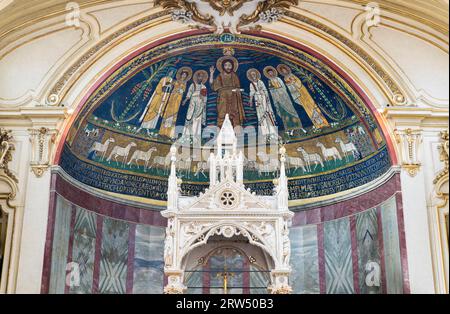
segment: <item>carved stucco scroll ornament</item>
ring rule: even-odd
[[[227,27],[231,33],[239,33],[243,30],[248,29],[261,29],[261,23],[270,23],[278,21],[284,14],[285,10],[294,5],[298,4],[299,0],[200,0],[182,1],[172,0],[155,0],[155,6],[160,6],[171,11],[173,20],[199,28],[205,28],[210,29],[221,35]]]
[[[439,146],[440,158],[441,161],[444,162],[444,168],[439,172],[434,180],[433,184],[440,185],[446,179],[448,182],[449,170],[449,134],[447,129],[440,134],[442,142]],[[440,192],[440,189],[438,185],[438,194],[443,192]],[[443,197],[443,195],[438,196]]]
[[[227,13],[232,16],[233,16],[234,12],[239,9],[246,3],[251,1],[253,0],[203,0],[201,1],[209,3],[212,8],[217,11],[218,11],[221,16],[225,15],[225,13]]]
[[[57,130],[51,130],[44,127],[36,129],[30,129],[30,139],[32,146],[32,153],[30,165],[33,172],[37,177],[42,177],[46,170],[50,167],[50,163],[53,145],[57,134]]]
[[[422,130],[414,130],[410,128],[404,130],[396,130],[395,133],[396,140],[399,145],[402,161],[402,168],[407,171],[409,175],[413,177],[416,176],[419,171],[421,166],[421,162],[419,160],[419,148],[423,141],[422,134]]]
[[[18,179],[14,175],[9,169],[8,165],[12,160],[12,151],[15,149],[12,143],[12,138],[11,131],[6,130],[2,128],[0,131],[0,171],[1,169],[0,175],[4,175],[8,177],[14,181],[14,182],[18,183]]]
[[[266,23],[270,23],[278,21],[283,15],[286,10],[293,6],[298,5],[299,1],[297,0],[268,0],[259,2],[256,9],[252,14],[248,15],[242,15],[238,26],[243,28],[243,26],[260,22]]]
[[[154,6],[160,6],[166,9],[171,10],[173,19],[181,21],[185,23],[191,20],[201,25],[208,26],[213,26],[214,18],[210,15],[205,15],[200,13],[195,2],[182,1],[178,0],[155,0]]]

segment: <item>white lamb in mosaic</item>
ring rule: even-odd
[[[136,143],[132,142],[133,143],[129,143],[126,147],[115,146],[112,151],[110,155],[107,160],[110,163],[113,158],[114,160],[114,161],[118,162],[117,158],[119,157],[123,158],[123,164],[124,166],[128,158],[130,151],[132,147],[136,147],[137,145]]]
[[[319,142],[315,145],[321,149],[324,160],[333,159],[336,164],[338,160],[341,161],[342,159],[342,158],[339,152],[336,147],[333,147],[329,148],[325,147],[323,143]]]
[[[110,144],[115,142],[116,141],[112,138],[108,138],[104,143],[99,142],[95,142],[88,152],[88,155],[92,153],[92,152],[99,153],[101,154],[100,158],[102,161],[105,157]]]
[[[138,162],[140,161],[144,161],[145,162],[144,166],[144,170],[146,170],[148,167],[152,154],[158,149],[155,147],[153,147],[148,150],[149,151],[144,151],[136,150],[133,154],[131,158],[128,163],[129,167],[131,165],[133,161],[139,166]]]
[[[303,147],[299,147],[298,146],[297,151],[302,154],[305,162],[307,171],[312,172],[310,171],[315,171],[318,166],[319,164],[323,170],[325,167],[322,158],[319,154],[315,153],[309,154]],[[311,164],[313,164],[314,162],[314,169],[311,169]]]
[[[336,144],[337,142],[340,146],[341,150],[343,153],[346,160],[349,161],[349,157],[351,154],[354,158],[354,160],[357,160],[359,155],[359,152],[356,147],[352,142],[348,143],[344,143],[344,142],[341,138],[337,137],[335,141]]]

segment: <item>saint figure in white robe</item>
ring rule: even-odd
[[[247,77],[250,81],[250,103],[256,107],[256,109],[258,120],[258,125],[260,133],[264,136],[270,136],[276,134],[276,122],[275,118],[271,104],[268,91],[264,83],[261,79],[261,73],[256,69],[251,69],[247,71]]]
[[[205,70],[200,70],[194,73],[194,82],[190,86],[187,93],[186,98],[183,103],[184,107],[189,100],[189,105],[186,117],[184,132],[184,136],[188,137],[192,136],[196,140],[201,138],[202,125],[206,124],[206,115],[207,93],[207,89],[205,84],[208,79],[208,74]]]

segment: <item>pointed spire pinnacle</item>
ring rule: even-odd
[[[171,167],[170,174],[168,182],[168,209],[171,210],[177,210],[178,208],[179,188],[180,180],[177,179],[176,173],[177,149],[175,145],[174,145],[170,148],[171,162]]]
[[[285,166],[286,160],[286,149],[283,145],[280,149],[280,160],[281,164],[280,171],[280,175],[279,179],[273,181],[276,186],[275,191],[277,197],[278,209],[281,211],[289,211],[288,204],[289,198],[288,179],[286,175],[286,170]]]
[[[217,142],[218,149],[221,149],[223,146],[232,147],[234,152],[237,146],[237,139],[233,126],[229,117],[229,114],[226,114],[221,130],[220,130],[218,135]]]

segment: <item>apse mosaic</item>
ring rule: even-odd
[[[279,168],[277,151],[282,144],[287,148],[287,169],[290,180],[291,199],[318,197],[343,191],[366,184],[382,175],[392,166],[384,138],[374,118],[362,100],[342,78],[320,60],[305,52],[269,39],[245,35],[234,36],[228,35],[219,36],[210,34],[192,36],[163,44],[145,51],[119,68],[91,95],[69,133],[60,162],[63,169],[76,180],[106,191],[156,200],[165,200],[170,162],[169,149],[174,144],[178,149],[177,173],[183,179],[182,192],[186,195],[198,195],[209,183],[208,158],[214,147],[217,134],[227,114],[236,130],[240,148],[245,154],[245,184],[261,195],[271,194]]]

